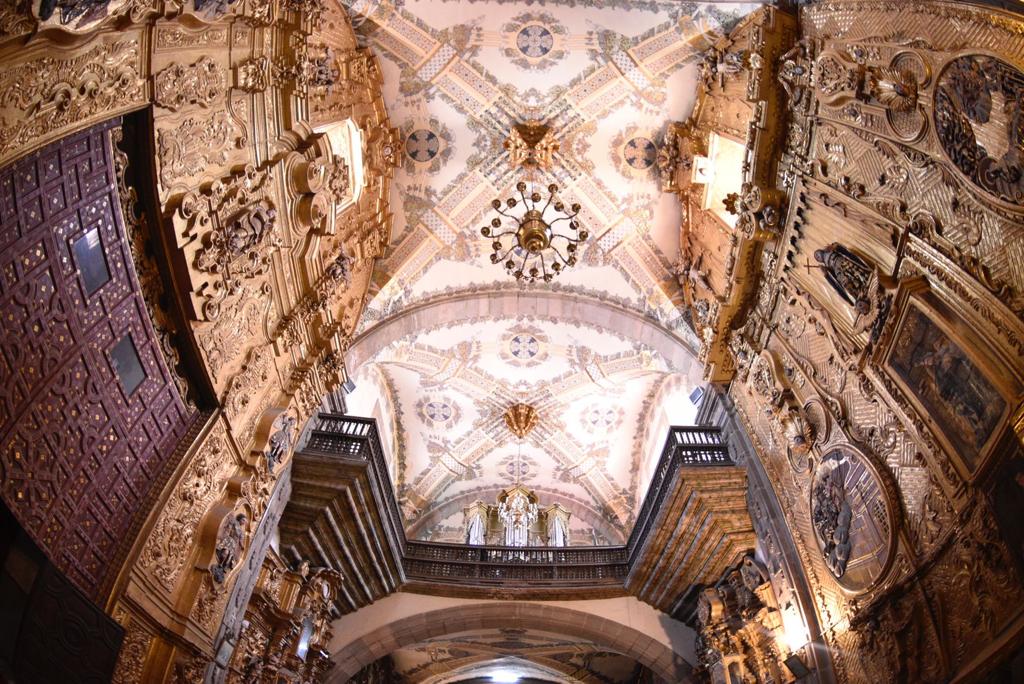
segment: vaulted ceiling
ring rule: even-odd
[[[540,681],[557,683],[588,682],[599,684],[623,684],[636,681],[645,669],[630,657],[609,651],[588,641],[542,631],[513,628],[477,630],[432,639],[408,648],[401,649],[392,654],[395,671],[401,682],[412,684],[444,684],[469,681],[505,682]]]
[[[574,511],[574,543],[620,543],[628,533],[668,425],[692,421],[694,407],[686,397],[701,378],[694,334],[680,314],[680,291],[672,268],[678,256],[680,213],[675,196],[661,194],[655,159],[667,120],[685,120],[694,106],[699,55],[709,40],[758,4],[601,0],[539,3],[530,1],[356,0],[348,5],[359,35],[381,58],[389,115],[403,133],[402,161],[392,188],[393,232],[391,249],[377,265],[360,336],[348,358],[358,388],[348,403],[353,412],[378,417],[392,462],[393,476],[412,537],[459,540],[462,507],[478,497],[489,501],[517,478],[540,493],[543,504],[559,501]],[[546,121],[560,145],[553,165],[535,180],[559,183],[565,201],[581,204],[580,222],[591,235],[576,264],[549,284],[520,285],[490,261],[490,241],[480,236],[493,199],[508,197],[524,171],[511,165],[502,144],[514,123],[530,120]],[[515,401],[531,404],[539,411],[539,426],[521,443],[502,423],[504,410]]]

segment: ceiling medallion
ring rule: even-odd
[[[554,154],[559,151],[559,144],[549,126],[538,121],[526,121],[528,122],[514,124],[503,145],[509,153],[511,164],[515,167],[523,166],[530,168],[550,168],[554,160]]]
[[[536,410],[530,405],[521,403],[517,403],[508,408],[504,415],[504,420],[506,425],[512,433],[516,435],[519,439],[523,439],[536,425],[538,421],[538,415]]]

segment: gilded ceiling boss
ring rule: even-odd
[[[0,680],[23,683],[315,684],[630,683],[796,684],[999,684],[1024,681],[1024,70],[1024,9],[1009,0],[777,0],[770,2],[574,0],[15,0],[0,6],[0,627]]]

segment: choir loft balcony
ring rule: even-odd
[[[296,561],[303,559],[340,571],[346,577],[336,606],[343,613],[354,611],[397,590],[452,596],[487,598],[573,599],[633,595],[669,614],[680,614],[696,586],[711,583],[755,545],[754,533],[745,506],[746,472],[733,461],[718,427],[672,427],[627,544],[614,546],[516,547],[425,542],[407,539],[374,420],[324,412],[318,416],[292,463],[292,496],[280,523],[281,551]]]

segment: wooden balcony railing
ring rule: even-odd
[[[666,497],[681,467],[728,466],[734,465],[724,441],[718,428],[672,426],[657,466],[626,546],[630,565],[634,562]]]
[[[606,583],[621,584],[628,573],[625,548],[621,546],[601,547],[525,547],[477,546],[417,541],[407,541],[406,552],[403,562],[407,577],[433,582],[439,577],[452,582],[479,584],[514,585],[528,586],[535,583],[569,585]]]
[[[405,580],[419,583],[508,588],[537,588],[622,587],[664,500],[681,468],[733,465],[718,429],[701,427],[672,427],[630,538],[625,546],[563,547],[525,547],[479,546],[406,540],[400,511],[394,494],[374,420],[335,414],[320,414],[316,419],[301,450],[366,463],[367,473],[376,491],[382,492],[381,522],[394,543],[388,544],[399,557],[395,559],[403,571]]]
[[[315,419],[302,450],[361,461],[367,463],[367,473],[375,490],[381,494],[381,517],[387,529],[389,541],[404,553],[406,540],[402,518],[388,470],[375,420],[338,414],[321,413]]]

